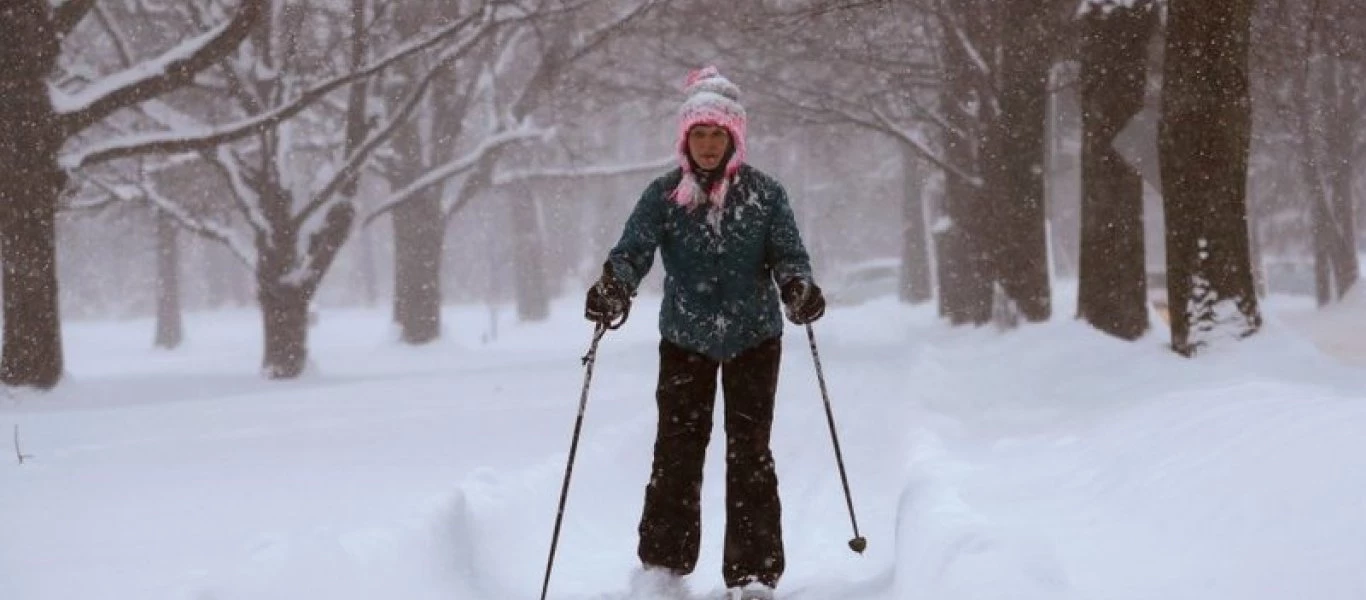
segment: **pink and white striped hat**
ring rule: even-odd
[[[679,110],[678,147],[678,158],[684,177],[672,194],[672,199],[680,205],[693,206],[707,199],[715,207],[721,207],[734,176],[746,159],[746,140],[747,117],[744,107],[739,103],[740,88],[720,74],[714,65],[691,71],[685,83],[684,90],[686,98]],[[694,173],[688,155],[687,139],[689,130],[696,125],[708,125],[721,126],[728,130],[735,150],[724,167],[724,175],[708,194],[703,193]]]

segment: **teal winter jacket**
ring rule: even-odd
[[[784,189],[775,179],[748,165],[742,165],[728,192],[718,224],[708,214],[712,207],[684,207],[669,197],[682,178],[681,168],[654,180],[643,193],[607,259],[613,277],[633,294],[652,266],[658,249],[665,269],[664,294],[659,316],[659,330],[665,340],[722,362],[760,343],[781,335],[783,324],[777,288],[793,278],[812,278],[810,262]]]

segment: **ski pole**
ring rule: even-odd
[[[598,345],[607,330],[612,327],[607,323],[599,322],[596,326],[589,350],[581,360],[586,368],[584,381],[565,472],[552,536],[540,600],[546,600],[548,588],[569,489],[571,475],[586,409],[589,388]]]
[[[860,554],[866,549],[867,539],[860,535],[837,433],[832,409],[823,374],[812,325],[807,322],[806,330],[823,400],[835,454],[845,497],[853,530],[854,536],[848,543],[851,550]]]

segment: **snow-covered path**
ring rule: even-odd
[[[861,527],[870,543],[863,557],[848,551],[849,524],[806,337],[789,327],[773,441],[784,501],[788,570],[783,586],[790,600],[924,598],[944,599],[1365,598],[1366,526],[1366,372],[1331,360],[1278,324],[1237,350],[1191,362],[1174,357],[1154,338],[1122,345],[1066,321],[1012,332],[950,330],[925,310],[887,302],[831,311],[816,329]],[[567,300],[549,324],[504,327],[498,342],[481,344],[486,312],[451,310],[451,339],[426,349],[394,345],[381,312],[327,311],[312,340],[316,370],[299,383],[268,383],[256,378],[258,328],[251,312],[194,316],[189,347],[172,355],[146,349],[148,322],[80,324],[68,328],[71,381],[56,393],[0,401],[0,429],[19,425],[28,464],[0,463],[0,599],[189,599],[378,598],[499,600],[537,597],[583,373],[579,360],[592,332]],[[552,583],[552,598],[585,600],[625,589],[634,560],[636,526],[652,440],[656,342],[648,298],[627,327],[603,340]],[[719,588],[722,477],[717,435],[706,470],[703,557],[689,585],[701,596]]]

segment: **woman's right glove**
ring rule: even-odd
[[[588,291],[585,304],[585,318],[590,321],[612,327],[620,327],[630,307],[630,295],[611,273],[610,265],[604,267],[603,274]]]
[[[786,308],[785,312],[788,320],[797,325],[804,325],[814,322],[824,314],[826,307],[826,302],[820,287],[808,279],[798,277],[790,280],[783,285],[780,291],[781,299]]]

